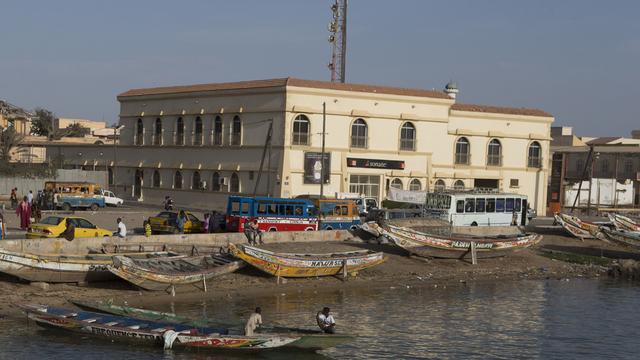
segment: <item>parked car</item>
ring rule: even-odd
[[[57,238],[64,232],[67,226],[67,222],[71,222],[75,227],[75,237],[97,237],[112,236],[112,231],[98,227],[84,218],[72,216],[50,216],[43,219],[38,223],[31,224],[26,235],[27,238]]]
[[[157,215],[148,219],[153,233],[155,234],[160,233],[178,233],[178,230],[176,226],[178,211],[162,211]],[[184,233],[204,233],[204,223],[189,211],[185,211],[187,218],[184,227]]]
[[[112,191],[106,190],[101,190],[101,194],[104,198],[106,206],[112,206],[116,207],[123,204],[124,200],[120,198],[115,195]]]

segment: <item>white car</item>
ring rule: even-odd
[[[110,191],[106,190],[102,190],[102,196],[104,197],[105,203],[108,206],[116,206],[116,207],[123,204],[123,199],[116,197],[114,193]]]

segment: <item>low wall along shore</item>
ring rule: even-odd
[[[87,253],[89,248],[100,248],[104,243],[117,244],[127,243],[132,244],[165,244],[169,245],[176,244],[219,246],[226,246],[230,243],[246,243],[247,239],[243,233],[215,233],[213,234],[163,235],[155,235],[148,237],[141,235],[133,235],[123,239],[115,237],[85,238],[77,238],[72,241],[68,241],[63,238],[10,240],[0,241],[0,248],[9,251],[39,254],[82,254]],[[347,230],[332,230],[327,231],[281,232],[263,232],[263,240],[267,243],[303,242],[343,241],[357,238]]]

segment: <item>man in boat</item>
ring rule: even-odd
[[[261,307],[256,307],[255,311],[250,316],[245,326],[245,335],[248,336],[253,336],[254,334],[255,329],[262,325],[261,311]]]
[[[319,326],[323,332],[330,334],[335,334],[335,322],[334,318],[330,313],[330,307],[324,307],[322,311],[317,313],[316,319]]]

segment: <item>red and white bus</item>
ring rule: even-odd
[[[243,232],[245,223],[257,220],[259,229],[263,231],[314,231],[318,229],[318,218],[316,209],[312,201],[305,199],[294,199],[263,197],[249,197],[231,196],[228,200],[226,216],[226,227],[227,231],[236,232]]]

